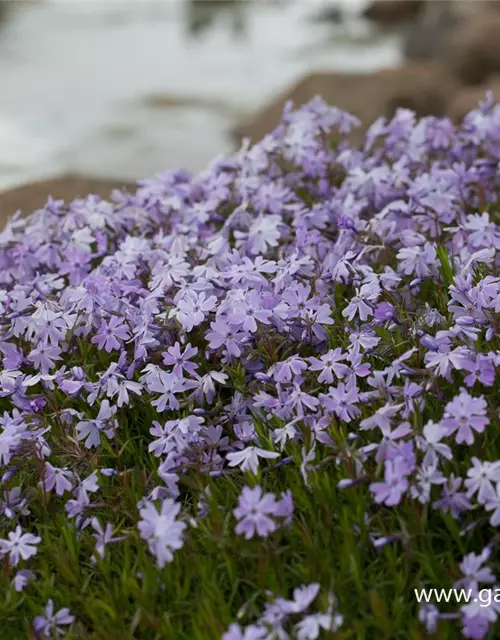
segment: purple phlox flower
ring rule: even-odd
[[[441,425],[448,430],[449,435],[456,433],[456,442],[459,444],[464,442],[470,445],[474,443],[474,436],[473,432],[482,433],[485,427],[489,424],[489,420],[486,415],[487,405],[484,397],[472,397],[465,389],[461,389],[460,394],[456,396],[453,400],[446,405],[445,410],[444,417],[441,421]]]
[[[500,525],[500,482],[497,482],[493,495],[488,494],[483,503],[486,511],[491,511],[493,512],[490,519],[490,524],[496,527]]]
[[[382,463],[385,459],[393,457],[390,454],[398,451],[398,449],[395,445],[396,441],[412,433],[412,428],[409,422],[403,422],[393,430],[389,427],[382,429],[382,439],[378,446],[376,458],[377,463]]]
[[[469,638],[472,640],[483,640],[488,634],[490,630],[490,623],[485,613],[481,610],[478,611],[479,607],[477,605],[473,607],[469,607],[464,612],[464,607],[461,608],[464,614],[462,620],[463,624],[462,631],[463,638]]]
[[[500,460],[492,462],[488,461],[481,461],[476,457],[472,457],[471,461],[473,466],[468,470],[467,474],[468,478],[466,479],[464,484],[467,489],[467,494],[469,498],[477,493],[477,499],[480,504],[484,504],[489,501],[496,501],[496,492],[492,483],[500,483]]]
[[[262,537],[266,537],[278,528],[277,522],[273,519],[276,509],[276,500],[275,495],[271,493],[263,494],[261,487],[258,485],[252,489],[248,487],[244,487],[240,496],[237,508],[233,512],[238,521],[235,531],[238,535],[242,535],[247,539],[252,538],[256,533]]]
[[[481,214],[471,214],[467,215],[467,220],[463,226],[469,233],[467,235],[468,242],[471,247],[475,249],[492,247],[499,239],[498,227],[494,222],[490,221],[489,212],[484,212]]]
[[[55,362],[61,359],[61,355],[62,351],[60,347],[42,343],[39,343],[35,349],[34,349],[28,354],[28,358],[33,364],[36,369],[40,369],[43,374],[47,374],[49,370],[55,367]]]
[[[190,439],[198,436],[201,428],[205,421],[203,417],[192,415],[185,418],[167,421],[163,427],[156,421],[152,422],[154,426],[150,429],[150,433],[157,439],[148,446],[148,450],[154,453],[156,457],[163,455],[174,449],[178,446],[182,447],[182,445]]]
[[[0,513],[9,519],[13,519],[17,515],[29,515],[30,511],[27,507],[28,503],[27,499],[22,496],[21,491],[21,487],[14,487],[9,490],[5,490],[3,496],[4,500],[0,502]]]
[[[69,500],[68,501],[65,506],[66,511],[70,517],[76,517],[81,515],[90,505],[90,500],[88,494],[97,492],[99,489],[97,471],[93,471],[88,477],[81,481],[79,485],[74,490],[74,498]]]
[[[157,508],[154,503],[145,501],[139,510],[141,518],[138,524],[141,537],[148,542],[150,552],[156,557],[157,563],[160,569],[173,560],[173,551],[180,549],[183,545],[183,538],[186,524],[176,519],[180,511],[180,505],[169,498],[163,501],[159,510]]]
[[[288,600],[281,598],[277,598],[275,602],[282,608],[282,610],[288,614],[296,614],[305,612],[316,598],[320,589],[320,585],[317,583],[310,583],[312,584],[302,586],[293,590],[293,600]]]
[[[369,351],[378,345],[380,338],[370,331],[364,330],[357,331],[349,331],[349,341],[352,345],[352,349],[358,352],[363,351]]]
[[[152,392],[161,393],[160,397],[152,401],[151,404],[156,407],[158,412],[160,413],[166,410],[175,410],[179,408],[180,404],[175,394],[181,393],[196,386],[196,382],[179,377],[174,373],[169,373],[160,369],[156,369],[152,374],[142,377],[149,391]]]
[[[404,353],[392,362],[385,370],[387,377],[387,383],[389,384],[395,379],[399,379],[402,374],[412,373],[412,370],[406,363],[417,350],[415,346]]]
[[[393,305],[386,301],[384,301],[377,304],[375,308],[374,315],[376,321],[381,322],[395,321],[396,319],[395,310]]]
[[[315,412],[319,404],[319,400],[318,399],[302,390],[299,384],[295,382],[288,396],[286,403],[286,407],[296,412],[297,416],[303,416],[305,413],[305,409],[309,409],[310,411]]]
[[[470,351],[465,347],[458,347],[450,351],[444,351],[426,352],[424,360],[425,360],[426,368],[432,369],[434,374],[443,377],[450,382],[454,381],[451,374],[453,370],[459,370],[463,368],[463,363],[469,359]]]
[[[192,347],[190,343],[187,344],[183,351],[181,351],[181,346],[177,341],[173,346],[168,348],[166,352],[162,355],[164,364],[168,366],[173,366],[173,372],[178,378],[183,377],[183,372],[186,371],[186,373],[192,376],[195,374],[198,365],[188,361],[198,353],[198,348]]]
[[[226,383],[228,375],[220,371],[212,371],[197,379],[193,383],[194,390],[190,396],[192,398],[199,404],[203,404],[203,400],[205,397],[208,404],[212,404],[216,394],[215,382],[222,385]]]
[[[285,447],[288,440],[294,440],[298,436],[299,432],[295,426],[301,419],[297,418],[286,424],[284,427],[274,429],[271,435],[274,443],[279,445],[281,451],[283,451]]]
[[[318,382],[332,384],[334,375],[338,378],[343,378],[348,371],[348,367],[344,364],[340,364],[346,359],[347,355],[343,352],[341,348],[337,348],[334,350],[330,350],[324,355],[319,358],[312,357],[308,358],[310,363],[309,370],[322,372],[318,375]]]
[[[391,428],[392,421],[399,412],[403,408],[404,404],[395,404],[387,403],[383,407],[379,408],[372,416],[361,421],[360,426],[361,430],[370,430],[378,427],[382,432]]]
[[[406,463],[400,456],[392,460],[387,460],[385,463],[384,481],[372,483],[369,488],[374,495],[375,502],[384,504],[387,506],[395,506],[400,502],[409,485],[407,477],[409,471]]]
[[[359,351],[357,347],[353,347],[349,349],[347,356],[348,363],[347,376],[355,378],[356,377],[367,377],[371,372],[371,364],[363,362],[364,355]]]
[[[113,527],[108,521],[103,528],[99,520],[94,517],[91,521],[91,525],[95,532],[93,536],[95,540],[95,556],[91,556],[95,562],[97,556],[104,559],[105,549],[108,544],[118,542],[125,539],[125,536],[115,537],[113,535]]]
[[[438,464],[440,456],[448,460],[452,460],[452,453],[449,446],[441,442],[443,438],[448,436],[448,430],[444,428],[441,424],[428,421],[423,430],[423,436],[417,436],[417,447],[425,452],[423,464],[431,466]]]
[[[296,625],[294,629],[294,634],[297,640],[316,640],[321,637],[322,631],[334,632],[343,624],[343,616],[337,614],[333,615],[328,612],[326,613],[320,613],[310,614],[302,618]]]
[[[472,590],[473,594],[478,592],[480,582],[490,584],[495,582],[495,577],[488,566],[484,566],[491,556],[491,549],[487,546],[481,554],[470,553],[465,555],[459,567],[464,577],[453,585],[455,589],[463,588],[468,590]]]
[[[462,484],[462,479],[451,474],[448,479],[447,483],[442,488],[441,498],[433,503],[434,508],[443,510],[445,513],[450,512],[455,519],[458,519],[463,512],[472,508],[472,505],[465,492],[460,491]]]
[[[347,384],[341,382],[335,387],[330,387],[328,395],[320,394],[319,398],[324,409],[329,412],[334,413],[340,419],[348,423],[360,414],[360,410],[357,405],[360,400],[357,386],[354,378]]]
[[[408,418],[415,412],[417,408],[421,409],[425,405],[422,397],[424,392],[423,386],[406,378],[404,384],[403,391],[403,395],[405,406],[405,408],[402,414],[404,418]]]
[[[291,382],[293,378],[301,376],[303,371],[307,370],[307,363],[302,359],[296,356],[293,356],[286,361],[278,363],[268,372],[272,374],[276,382],[283,383]]]
[[[446,477],[437,468],[435,464],[429,465],[423,463],[417,470],[414,480],[415,483],[410,487],[410,495],[417,500],[422,504],[429,503],[432,487],[436,485],[443,485],[446,481]]]
[[[63,608],[54,613],[54,608],[53,601],[49,599],[43,616],[37,616],[32,623],[36,634],[49,638],[54,634],[58,637],[62,637],[66,632],[60,626],[67,626],[72,624],[75,618],[70,614],[70,610],[67,608]]]
[[[263,308],[262,298],[257,291],[250,291],[243,300],[238,303],[228,316],[229,324],[240,327],[245,332],[255,333],[258,327],[257,320],[265,324],[270,324],[271,320],[272,312],[268,309]]]
[[[103,400],[101,404],[98,416],[94,419],[81,421],[76,425],[77,435],[77,440],[85,440],[85,448],[97,447],[100,444],[101,432],[109,438],[113,437],[116,428],[118,423],[113,417],[117,410],[117,406],[111,406],[108,400]]]
[[[437,625],[440,615],[439,611],[435,605],[428,603],[426,603],[419,606],[418,620],[424,625],[426,629],[428,634],[434,634],[437,629]]]
[[[0,351],[4,355],[3,362],[3,366],[5,370],[16,370],[21,367],[24,357],[22,350],[17,347],[16,345],[9,342],[1,343],[0,341]]]
[[[429,327],[439,326],[445,323],[445,318],[437,309],[429,307],[429,303],[426,303],[426,311],[425,315],[423,319],[424,323]]]
[[[378,285],[370,284],[365,284],[356,289],[356,293],[349,303],[347,307],[343,310],[342,315],[350,321],[354,319],[356,315],[359,316],[359,320],[365,322],[369,317],[373,315],[373,304],[380,292]]]
[[[490,629],[490,625],[497,621],[500,610],[500,604],[493,596],[497,589],[492,589],[492,591],[480,591],[477,598],[473,598],[466,604],[462,606],[460,610],[462,615],[463,628],[462,631],[464,637],[476,640],[482,640],[488,633]]]
[[[24,569],[17,572],[13,579],[11,584],[18,593],[24,590],[28,583],[35,578],[35,574],[29,570]]]
[[[450,335],[466,340],[476,341],[482,331],[481,327],[477,326],[477,322],[475,318],[463,315],[463,316],[456,318],[455,323],[450,329]],[[465,368],[464,366],[465,362],[464,362],[461,368]]]
[[[304,446],[301,451],[302,461],[300,468],[301,475],[307,488],[310,489],[311,487],[309,481],[309,473],[313,471],[314,467],[313,463],[316,457],[316,442],[314,442],[308,451]]]
[[[206,316],[216,308],[217,302],[216,296],[208,296],[203,292],[198,294],[191,292],[177,303],[175,314],[185,332],[189,332],[195,327],[199,325],[204,321]]]
[[[149,289],[152,291],[158,290],[164,292],[169,290],[176,284],[189,274],[189,265],[185,260],[183,256],[170,254],[165,260],[160,260],[154,267],[149,285]]]
[[[294,511],[293,495],[290,490],[286,491],[287,492],[282,492],[280,500],[276,501],[275,512],[275,516],[283,519],[283,524],[288,526],[291,523]]]
[[[102,320],[98,331],[95,336],[92,337],[91,342],[97,345],[99,350],[103,349],[109,353],[113,350],[118,350],[122,348],[122,342],[131,338],[128,327],[125,323],[123,318],[113,315],[108,322]]]
[[[259,468],[259,458],[270,459],[274,459],[278,458],[280,454],[276,452],[270,451],[255,446],[251,446],[243,449],[243,450],[227,454],[226,458],[230,467],[239,466],[243,472],[249,470],[254,474],[256,474]]]
[[[398,253],[396,257],[399,261],[399,269],[403,274],[416,276],[418,278],[426,278],[436,273],[437,267],[439,263],[435,246],[429,242],[425,242],[422,246],[417,245],[415,246],[402,248]]]
[[[265,254],[269,248],[277,246],[281,233],[280,228],[282,221],[281,215],[271,214],[264,215],[260,214],[251,224],[247,232],[236,230],[234,232],[237,248],[241,247],[245,242],[251,255]]]
[[[233,328],[225,321],[221,319],[219,319],[211,323],[211,331],[208,331],[205,336],[209,343],[209,347],[215,351],[223,345],[229,356],[237,357],[241,356],[241,346],[243,340],[248,334]]]
[[[8,554],[10,565],[17,566],[20,560],[21,559],[25,560],[37,554],[37,546],[41,541],[41,537],[29,533],[23,534],[21,526],[17,525],[15,531],[8,533],[8,540],[0,539],[0,555],[3,557]]]
[[[55,488],[57,496],[62,496],[65,491],[72,491],[73,483],[72,481],[75,476],[73,472],[66,467],[62,468],[54,467],[49,462],[45,462],[44,478],[38,485],[42,486],[46,492],[50,492]]]
[[[475,383],[477,381],[486,386],[492,386],[495,380],[496,373],[495,366],[493,359],[489,354],[477,354],[476,356],[464,361],[463,364],[463,368],[471,373],[465,378],[465,382],[468,387],[472,387]]]

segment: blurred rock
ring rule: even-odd
[[[440,59],[446,64],[461,81],[467,84],[479,84],[483,82],[492,74],[500,71],[500,12],[493,9],[494,2],[490,8],[489,2],[487,7],[468,16],[461,21],[459,25],[443,38],[439,54]],[[475,4],[462,2],[463,5]]]
[[[500,102],[500,76],[495,76],[483,85],[475,86],[462,87],[456,94],[450,105],[449,111],[449,115],[452,120],[457,123],[461,122],[467,113],[476,108],[479,104],[485,100],[488,91],[492,91],[495,101]]]
[[[377,23],[383,26],[391,26],[396,25],[413,20],[422,12],[426,3],[426,0],[373,0],[365,9],[362,15],[367,19]]]
[[[391,117],[399,106],[412,109],[420,116],[429,115],[444,115],[447,111],[450,100],[457,88],[457,84],[449,72],[442,66],[432,63],[416,63],[393,69],[386,69],[367,74],[347,74],[336,72],[322,72],[310,74],[282,93],[248,120],[232,130],[232,137],[238,142],[245,137],[249,137],[255,142],[274,129],[280,121],[284,105],[291,99],[296,108],[317,95],[321,95],[329,104],[334,105],[357,116],[366,127],[381,115]],[[355,144],[362,140],[363,131],[356,131],[352,139]]]
[[[135,183],[125,181],[109,179],[101,179],[92,177],[70,174],[59,177],[35,182],[19,186],[0,193],[0,229],[4,226],[9,216],[20,210],[26,214],[42,207],[46,204],[49,195],[56,199],[62,199],[66,202],[70,202],[76,198],[94,194],[104,198],[108,198],[112,190],[118,188],[124,188],[135,192]]]
[[[452,0],[436,0],[432,2],[427,2],[424,9],[404,30],[403,52],[407,60],[428,60],[434,58],[442,53],[447,38],[453,29],[457,27],[464,19],[463,10]],[[460,5],[465,4],[461,0]]]

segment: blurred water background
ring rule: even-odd
[[[313,70],[367,71],[398,64],[400,56],[397,36],[374,37],[358,16],[364,0],[255,0],[221,8],[217,2],[180,0],[96,0],[40,0],[36,2],[10,1],[0,31],[0,189],[48,176],[69,172],[127,179],[146,177],[166,168],[185,167],[196,172],[214,157],[233,148],[227,131],[242,118],[303,74]],[[316,18],[326,7],[342,9],[343,24]]]

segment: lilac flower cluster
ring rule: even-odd
[[[369,128],[363,148],[353,148],[342,137],[358,124],[355,118],[316,99],[296,113],[286,108],[281,126],[254,147],[247,144],[232,157],[217,160],[195,178],[176,170],[141,182],[135,195],[116,192],[112,204],[91,196],[69,204],[53,200],[27,218],[15,215],[0,236],[0,402],[0,459],[2,482],[0,556],[19,569],[14,588],[23,589],[33,577],[31,561],[45,541],[29,511],[34,487],[84,534],[94,538],[92,561],[97,564],[127,539],[147,547],[160,569],[174,560],[197,523],[188,501],[183,501],[180,482],[192,472],[214,481],[231,475],[241,489],[240,499],[229,506],[233,531],[244,538],[273,536],[294,522],[293,492],[265,492],[266,478],[287,465],[296,465],[309,492],[330,460],[343,475],[338,487],[347,492],[363,484],[374,505],[388,511],[407,503],[450,514],[466,532],[484,511],[486,531],[500,524],[500,465],[481,444],[491,440],[500,420],[494,387],[500,362],[500,106],[487,99],[458,126],[432,117],[417,120],[412,112],[401,108],[390,122],[381,118]],[[103,522],[93,510],[114,504],[135,465],[126,454],[131,442],[138,442],[143,456],[152,458],[155,474],[144,473],[134,522]],[[245,630],[234,624],[225,638],[261,638],[283,626],[291,613],[304,613],[320,587],[314,585],[296,593],[293,601],[275,600],[258,623]],[[297,638],[313,638],[342,622],[331,603],[326,613],[306,615],[296,626]],[[466,637],[483,638],[498,614],[492,608],[464,612]],[[40,631],[73,622],[66,608],[54,615],[52,602],[34,624]],[[378,548],[399,537],[395,532],[377,539]]]

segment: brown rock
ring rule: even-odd
[[[485,100],[487,90],[492,90],[496,102],[500,101],[500,76],[496,76],[483,85],[463,87],[457,92],[449,107],[449,115],[452,120],[457,123],[461,122],[467,113],[478,107],[479,103]]]
[[[391,117],[398,107],[412,108],[419,116],[430,115],[444,115],[447,111],[449,100],[456,88],[456,83],[449,73],[441,66],[429,63],[409,64],[400,68],[383,70],[367,74],[345,74],[337,72],[321,72],[308,75],[282,93],[248,120],[232,130],[232,137],[239,142],[243,137],[250,137],[254,143],[274,129],[280,121],[284,105],[291,99],[297,108],[317,95],[322,96],[329,104],[334,105],[357,116],[365,126],[370,125],[379,116]],[[352,142],[358,143],[362,138],[362,132],[356,132]]]
[[[485,9],[464,20],[443,39],[441,59],[461,81],[467,84],[481,84],[492,74],[500,71],[500,13],[491,9]]]
[[[49,195],[56,199],[62,199],[66,202],[70,202],[76,198],[92,194],[107,198],[113,189],[123,187],[130,190],[135,190],[134,183],[118,180],[96,178],[78,175],[69,174],[60,177],[31,183],[10,189],[0,193],[0,229],[4,226],[9,216],[20,210],[24,213],[30,213],[46,204]]]
[[[385,26],[395,25],[412,20],[418,16],[426,4],[425,0],[373,0],[366,8],[363,12],[363,17]]]

